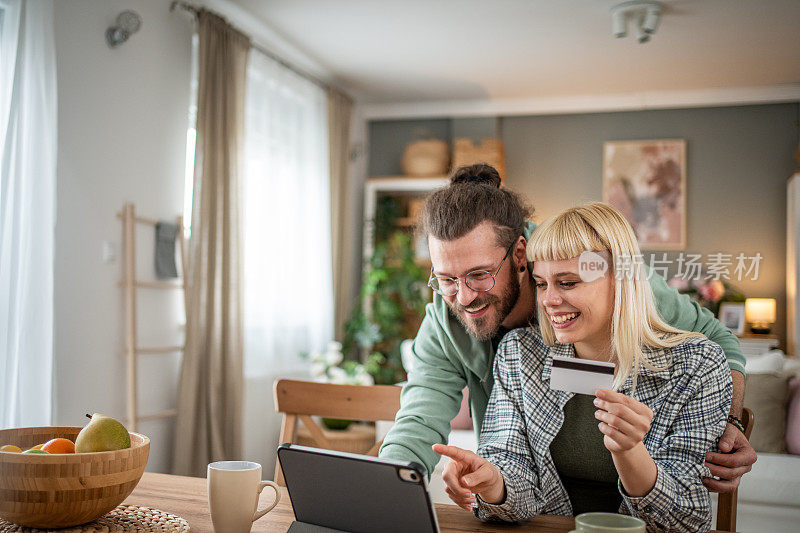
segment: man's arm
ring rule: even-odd
[[[711,312],[690,299],[687,295],[681,294],[675,289],[669,286],[661,276],[655,272],[650,271],[650,282],[655,298],[656,305],[661,318],[669,324],[679,329],[701,333],[721,347],[726,357],[730,369],[745,374],[745,359],[741,352],[739,342],[735,335],[718,321]],[[742,380],[740,394],[743,398],[744,385]],[[734,393],[736,396],[736,383],[734,383]]]
[[[741,431],[731,424],[727,424],[724,432],[718,443],[718,447],[722,453],[708,452],[706,456],[706,464],[709,468],[712,475],[720,479],[715,479],[711,477],[704,478],[703,482],[707,489],[713,492],[725,493],[735,491],[738,487],[742,476],[751,470],[752,466],[757,460],[757,454]],[[736,397],[737,380],[739,380],[739,387],[743,392],[745,379],[739,371],[732,371],[734,394],[731,409],[731,414],[741,413],[743,404],[743,396]]]
[[[451,429],[450,422],[460,409],[463,388],[467,385],[462,369],[458,369],[446,355],[442,343],[449,342],[438,325],[433,305],[429,304],[422,324],[413,345],[414,358],[412,371],[408,375],[408,380],[401,395],[401,407],[397,414],[395,424],[386,436],[379,453],[379,457],[418,462],[425,466],[430,477],[440,458],[431,448],[436,443],[446,444]]]
[[[738,418],[741,418],[743,408],[743,404],[745,387],[745,377],[742,372],[735,370],[731,370],[731,374],[733,385],[733,394],[730,413]]]

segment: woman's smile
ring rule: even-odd
[[[581,313],[577,312],[571,312],[567,313],[554,313],[549,315],[552,324],[554,328],[559,329],[565,329],[575,324],[576,320],[580,317]]]

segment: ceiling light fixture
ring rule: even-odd
[[[634,22],[637,32],[637,38],[640,43],[644,43],[649,41],[651,35],[655,33],[659,25],[661,13],[663,12],[663,4],[657,1],[645,0],[632,0],[617,5],[611,8],[613,31],[615,37],[620,38],[627,36],[628,19]]]

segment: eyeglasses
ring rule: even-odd
[[[484,270],[476,270],[468,273],[463,279],[467,287],[476,292],[486,292],[491,290],[495,284],[495,277],[499,272],[503,264],[516,243],[516,240],[508,248],[502,260],[494,273]],[[440,295],[448,297],[453,296],[458,293],[460,286],[459,278],[455,277],[439,276],[435,276],[431,266],[431,275],[428,284],[429,287]]]

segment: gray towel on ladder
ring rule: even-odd
[[[168,278],[177,278],[178,276],[175,258],[175,246],[177,234],[179,228],[177,224],[168,222],[158,221],[155,227],[155,266],[156,276],[161,279]]]

